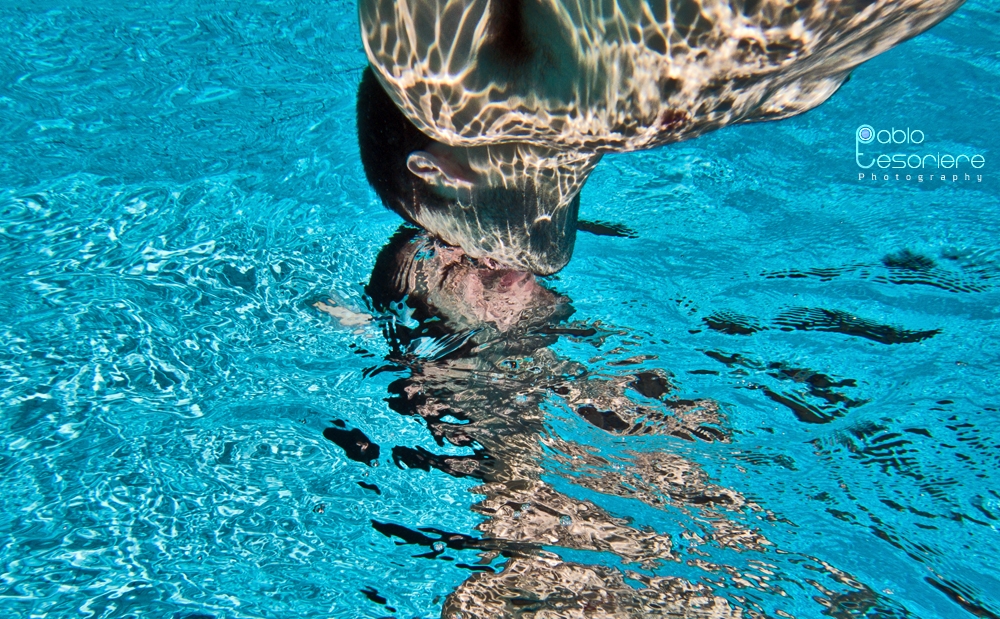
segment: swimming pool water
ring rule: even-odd
[[[354,138],[353,94],[364,62],[353,3],[176,3],[154,7],[38,2],[0,8],[0,237],[2,244],[0,399],[0,615],[15,617],[430,617],[454,611],[455,590],[503,574],[520,555],[621,574],[623,586],[646,591],[673,578],[701,584],[749,617],[1000,617],[1000,463],[998,309],[1000,270],[1000,194],[994,157],[1000,144],[1000,11],[987,0],[974,0],[933,30],[863,65],[826,105],[787,121],[734,127],[661,150],[605,157],[583,192],[581,218],[627,226],[635,238],[580,235],[571,265],[545,283],[573,301],[573,329],[500,373],[473,368],[467,393],[538,405],[495,433],[511,432],[488,457],[527,468],[539,494],[504,520],[483,511],[504,494],[482,489],[477,473],[457,469],[480,447],[435,440],[437,429],[462,427],[460,417],[431,421],[400,404],[400,389],[438,378],[386,361],[385,316],[368,321],[364,288],[378,253],[400,223],[365,185]],[[985,165],[968,179],[859,178],[855,130],[862,125],[922,130],[926,144],[901,151],[984,155]],[[565,534],[515,541],[542,506],[560,503],[604,511],[624,534],[670,544],[656,556],[581,542],[585,511],[555,514]],[[693,403],[719,412],[700,432],[625,433],[601,406],[576,406],[578,391],[600,404],[608,388],[668,420]],[[340,320],[314,309],[318,299],[340,306]],[[538,598],[511,602],[525,614],[541,608]]]

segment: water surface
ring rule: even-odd
[[[169,617],[436,617],[457,588],[535,556],[618,575],[635,591],[673,577],[708,588],[732,607],[765,617],[1000,617],[1000,513],[997,316],[1000,269],[1000,192],[996,178],[1000,13],[987,1],[970,1],[943,24],[861,67],[827,104],[794,120],[730,128],[668,149],[606,157],[583,192],[581,217],[628,227],[636,238],[580,235],[573,262],[545,284],[573,301],[573,328],[532,349],[543,375],[570,382],[566,395],[517,364],[504,369],[520,386],[493,390],[520,406],[530,401],[534,417],[510,419],[517,440],[493,448],[562,501],[591,505],[626,529],[671,542],[658,558],[587,548],[571,536],[516,545],[481,508],[490,498],[479,477],[441,463],[483,447],[436,440],[435,424],[392,405],[401,381],[420,381],[426,365],[395,364],[384,315],[347,324],[313,307],[322,299],[358,315],[371,313],[363,291],[378,253],[400,223],[366,187],[354,144],[353,95],[364,61],[353,3],[178,3],[151,8],[36,3],[0,9],[0,235],[3,254],[0,382],[1,608],[6,616]],[[984,154],[983,180],[858,180],[854,131],[861,125],[920,128],[933,151]],[[607,388],[652,413],[675,418],[686,402],[713,403],[713,431],[628,433],[597,404]],[[687,469],[711,493],[684,494],[649,476],[658,464]],[[357,432],[381,449],[375,458],[359,457],[337,431]],[[670,392],[650,391],[642,376],[659,376]],[[412,358],[435,356],[432,341]]]

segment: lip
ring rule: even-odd
[[[530,273],[522,271],[508,271],[500,278],[500,286],[503,288],[508,289],[516,285],[525,282],[530,277]]]
[[[507,269],[503,269],[492,273],[480,272],[480,278],[486,288],[501,293],[509,293],[533,283],[534,275],[528,271]]]

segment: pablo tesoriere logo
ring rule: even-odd
[[[901,128],[877,129],[864,123],[856,129],[856,162],[859,167],[868,171],[859,173],[858,180],[915,180],[923,183],[926,175],[928,181],[947,181],[951,182],[966,181],[982,182],[982,174],[977,172],[985,166],[985,158],[982,154],[963,152],[944,152],[925,144],[926,133],[919,129]]]

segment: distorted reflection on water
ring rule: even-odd
[[[3,247],[0,372],[0,615],[20,617],[356,617],[660,615],[935,618],[1000,616],[997,344],[998,190],[991,166],[998,110],[993,99],[1000,12],[974,0],[936,29],[861,67],[828,104],[793,120],[726,130],[662,150],[604,158],[581,195],[582,227],[571,264],[544,280],[487,268],[429,244],[411,257],[402,239],[381,251],[400,223],[366,187],[354,139],[354,98],[363,63],[353,5],[176,3],[169,7],[25,6],[1,9],[0,238]],[[854,129],[906,122],[943,151],[987,153],[983,183],[858,183]]]

